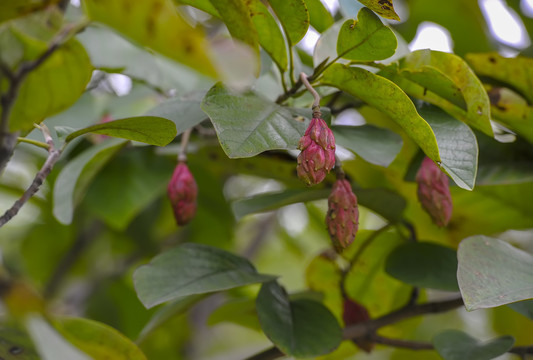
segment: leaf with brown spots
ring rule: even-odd
[[[381,16],[385,18],[399,21],[400,19],[398,15],[395,11],[393,5],[393,0],[357,0],[361,3]]]
[[[148,47],[164,55],[188,66],[206,75],[215,76],[216,72],[208,55],[208,43],[200,29],[189,26],[178,14],[171,0],[153,0],[141,1],[119,0],[100,1],[94,0],[84,0],[82,4],[85,12],[91,19],[108,25],[126,37],[143,46]]]

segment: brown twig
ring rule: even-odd
[[[49,147],[48,149],[49,153],[45,162],[26,191],[23,194],[0,218],[0,228],[4,225],[16,215],[27,201],[37,192],[59,158],[61,154],[61,150],[55,148],[53,140],[47,127],[43,123],[40,127],[46,142]]]
[[[376,334],[371,337],[372,342],[393,347],[414,350],[433,350],[434,348],[433,344],[425,342],[415,341],[409,340],[395,339],[384,337]]]

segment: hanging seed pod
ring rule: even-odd
[[[188,167],[184,161],[180,161],[176,167],[167,188],[167,194],[172,206],[175,218],[178,225],[184,225],[191,221],[195,216],[197,205],[196,203],[198,190],[196,182]]]
[[[418,185],[417,196],[425,211],[429,214],[436,225],[442,227],[447,225],[451,218],[453,205],[449,188],[449,181],[447,176],[430,158],[426,157],[423,161],[416,175],[416,181]]]
[[[331,192],[328,198],[328,211],[326,217],[326,222],[329,234],[336,251],[340,253],[349,245],[353,242],[358,228],[358,219],[359,215],[356,195],[353,192],[350,183],[344,179],[340,179],[335,182]]]

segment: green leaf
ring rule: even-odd
[[[71,224],[75,205],[79,200],[80,194],[82,194],[98,170],[119,150],[128,143],[125,140],[111,139],[100,144],[89,148],[68,163],[59,174],[54,184],[53,199],[53,213],[57,220],[63,224]]]
[[[142,352],[131,340],[113,328],[102,323],[87,319],[79,318],[57,318],[52,321],[55,329],[67,340],[79,349],[83,351],[94,359],[135,360],[146,360],[146,356]]]
[[[168,57],[186,65],[204,74],[211,76],[216,74],[208,54],[208,43],[199,27],[193,28],[177,14],[175,7],[170,0],[152,0],[132,2],[128,0],[111,0],[104,3],[96,0],[84,0],[82,3],[85,13],[93,20],[106,24],[127,37],[141,45],[146,46]]]
[[[282,26],[289,41],[290,46],[295,45],[304,37],[307,32],[309,25],[309,13],[303,0],[269,0],[270,5],[274,11]]]
[[[385,270],[390,275],[406,283],[419,287],[437,289],[447,291],[459,291],[456,277],[457,269],[457,258],[455,250],[438,244],[425,242],[417,242],[402,245],[393,250],[387,259]]]
[[[329,11],[320,0],[304,0],[309,13],[310,23],[319,33],[321,33],[328,29],[334,22],[333,17]]]
[[[342,331],[337,321],[331,312],[321,303],[306,299],[290,301],[286,292],[277,282],[272,281],[263,284],[256,301],[256,305],[260,323],[264,332],[277,347],[289,356],[300,357],[312,357],[328,353],[337,348],[342,339]]]
[[[206,92],[200,91],[169,99],[164,101],[148,111],[145,115],[160,117],[173,121],[177,129],[177,136],[186,130],[197,125],[207,118],[207,116],[202,110],[200,106],[203,98]]]
[[[463,109],[454,107],[443,107],[444,110],[449,111],[451,115],[457,117],[469,125],[478,129],[488,135],[493,137],[493,132],[490,123],[490,103],[486,92],[481,82],[475,75],[463,59],[453,54],[425,49],[413,52],[401,61],[401,71],[416,72],[423,73],[411,78],[411,80],[418,81],[421,86],[428,90],[433,91],[432,85],[438,84],[441,77],[431,79],[432,75],[437,71],[449,78],[460,91],[466,103],[467,107],[466,113]],[[443,92],[440,85],[435,90],[437,95],[447,95],[454,96],[446,100],[454,102],[457,97],[453,95],[453,89],[449,89],[450,94]],[[430,98],[426,99],[421,98],[430,102]],[[431,68],[429,72],[424,69]],[[426,89],[422,92],[426,93]],[[427,76],[424,76],[424,71]]]
[[[265,193],[234,201],[232,204],[232,209],[236,218],[239,219],[249,214],[274,210],[284,206],[296,203],[324,199],[329,196],[330,189],[289,189],[279,192],[269,193]],[[368,208],[393,222],[399,221],[405,208],[406,204],[405,200],[397,194],[391,191],[383,189],[354,189],[355,194],[357,195],[359,204]]]
[[[524,300],[526,301],[521,301],[513,303],[506,305],[515,311],[529,318],[529,319],[533,319],[533,300]]]
[[[7,327],[5,323],[0,329],[0,337],[2,340],[0,343],[0,356],[6,360],[39,360],[41,359],[37,353],[35,348],[28,334],[20,329],[13,327]]]
[[[435,161],[439,162],[441,161],[435,136],[429,124],[418,114],[414,105],[406,94],[392,82],[382,77],[360,68],[334,64],[325,71],[321,80],[321,84],[333,86],[339,89],[359,98],[389,116],[405,130],[408,135],[418,144],[427,155]]]
[[[455,119],[438,108],[434,107],[422,107],[419,111],[420,114],[431,127],[436,137],[438,145],[442,168],[448,173],[458,186],[464,189],[473,190],[475,183],[477,173],[478,159],[478,149],[476,137],[470,128],[460,121]]]
[[[216,8],[228,30],[232,36],[248,45],[257,53],[259,53],[258,38],[258,34],[254,26],[248,9],[242,0],[210,0],[212,5]]]
[[[255,330],[261,330],[260,324],[258,320],[255,302],[255,299],[243,298],[234,299],[227,302],[215,309],[210,315],[206,323],[211,326],[225,322],[229,322]]]
[[[287,54],[287,48],[285,40],[281,31],[276,21],[266,6],[259,0],[250,0],[247,5],[248,5],[249,12],[259,38],[259,42],[263,48],[271,57],[277,65],[282,71],[286,70],[288,65]]]
[[[10,1],[0,2],[0,23],[14,18],[21,17],[33,12],[36,12],[51,6],[53,4],[59,2],[52,0],[19,0],[15,1]]]
[[[502,56],[496,52],[490,52],[488,53],[471,53],[466,55],[466,60],[477,75],[491,78],[505,84],[508,84],[510,88],[514,89],[531,102],[533,102],[533,59],[523,56],[519,56],[512,58],[507,58]]]
[[[156,199],[164,194],[171,177],[175,162],[169,159],[144,152],[143,149],[135,149],[121,154],[112,160],[96,177],[87,191],[84,204],[89,211],[97,217],[104,220],[106,224],[118,231],[125,229],[139,213]]]
[[[342,26],[340,30],[337,42],[337,52],[340,57],[351,60],[360,61],[365,61],[382,60],[391,57],[395,52],[397,45],[397,40],[392,30],[383,24],[377,15],[367,8],[363,8],[359,11],[357,20],[351,19],[347,20]]]
[[[296,121],[289,110],[261,97],[253,92],[249,92],[242,94],[234,94],[230,92],[219,83],[209,90],[202,104],[202,109],[210,118],[213,123],[223,149],[230,158],[251,157],[268,150],[279,149],[295,149],[306,128],[306,123]]]
[[[142,116],[116,120],[104,123],[94,125],[75,131],[66,137],[66,141],[68,142],[79,136],[89,133],[93,133],[127,139],[142,142],[153,145],[164,146],[171,142],[176,137],[176,128],[173,122],[163,118],[152,116]]]
[[[512,336],[505,336],[491,340],[487,342],[482,342],[461,331],[455,330],[446,330],[436,335],[433,339],[433,343],[438,353],[446,360],[488,360],[493,359],[507,352],[513,345],[515,341]]]
[[[211,15],[216,17],[220,17],[220,15],[214,6],[212,5],[210,0],[174,0],[175,3],[179,4],[188,5],[194,7],[203,11]]]
[[[134,283],[139,298],[146,308],[150,308],[161,303],[188,295],[202,294],[229,289],[246,285],[272,280],[274,276],[258,274],[252,264],[245,259],[214,247],[191,243],[187,243],[156,256],[149,264],[139,267],[134,274]]]
[[[483,236],[473,236],[462,241],[458,250],[458,257],[459,265],[457,275],[459,285],[467,310],[473,310],[494,307],[514,302],[533,298],[533,289],[530,284],[533,276],[533,256],[500,240]]]
[[[47,117],[59,112],[74,104],[82,94],[91,77],[92,69],[88,56],[82,45],[76,39],[71,39],[57,50],[37,68],[31,71],[21,85],[11,113],[10,122],[10,131],[27,130],[31,129],[34,123],[39,123]],[[46,84],[46,91],[43,91],[43,84]]]
[[[396,20],[400,20],[399,16],[396,13],[393,6],[393,0],[357,0],[361,3],[381,16],[388,19]]]
[[[364,125],[360,126],[332,126],[336,143],[351,150],[370,163],[386,167],[391,163],[401,150],[403,143],[401,136],[389,130],[369,125]]]
[[[32,316],[27,319],[26,324],[29,333],[35,344],[39,354],[43,360],[90,360],[91,358],[67,341],[49,324],[40,316]]]

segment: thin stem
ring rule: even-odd
[[[290,45],[290,38],[289,41],[289,76],[291,83],[292,86],[294,86],[296,82],[294,75],[294,55],[292,49]]]
[[[192,128],[188,128],[182,135],[181,139],[180,148],[178,156],[178,161],[183,162],[185,162],[187,159],[186,151],[187,147],[190,137],[191,131],[192,133]]]
[[[371,340],[376,343],[393,347],[414,350],[433,350],[434,348],[433,344],[424,342],[407,340],[387,338],[376,334],[371,336]]]
[[[17,137],[17,142],[19,142],[31,144],[48,150],[49,149],[49,145],[48,144],[43,142],[25,138],[19,137]]]
[[[346,176],[344,171],[342,168],[342,162],[338,156],[336,154],[335,157],[335,167],[334,169],[337,180],[344,180]]]
[[[313,95],[314,101],[312,106],[313,108],[318,107],[319,107],[320,101],[320,96],[316,91],[310,84],[305,73],[302,72],[300,75],[300,79],[309,92]]]

